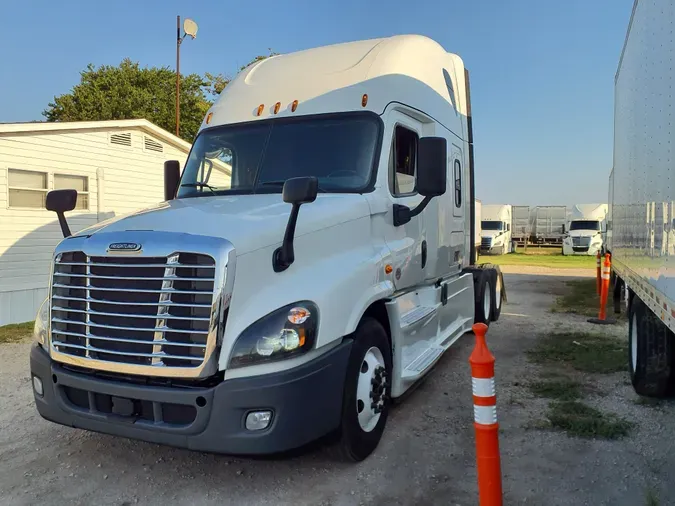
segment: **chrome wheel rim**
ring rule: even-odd
[[[366,432],[372,431],[376,426],[381,416],[386,398],[387,388],[387,381],[385,364],[382,353],[378,347],[371,347],[366,352],[362,360],[359,371],[359,376],[357,385],[356,406],[359,424],[362,430]]]
[[[491,301],[490,284],[486,283],[484,295],[484,300],[483,304],[484,314],[486,321],[490,319],[491,307]]]

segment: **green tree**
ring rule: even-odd
[[[104,65],[97,67],[90,63],[80,74],[80,82],[68,93],[56,97],[42,113],[48,121],[91,121],[145,118],[168,131],[175,132],[175,71],[167,67],[143,67],[127,58],[117,66]],[[208,73],[203,77],[196,74],[181,75],[180,92],[180,136],[189,142],[193,140],[212,101],[230,82],[230,78],[220,74],[215,75]],[[258,56],[240,69],[274,54],[270,49],[270,55]]]

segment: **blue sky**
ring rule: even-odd
[[[55,95],[68,92],[79,79],[79,72],[88,64],[117,64],[124,56],[148,66],[175,66],[175,15],[191,17],[200,24],[197,40],[188,40],[181,49],[181,72],[232,73],[256,55],[267,51],[288,52],[332,43],[406,33],[422,33],[440,42],[448,51],[460,54],[471,72],[476,153],[477,195],[485,203],[509,203],[525,205],[549,205],[607,201],[607,176],[612,164],[613,80],[634,0],[419,0],[359,1],[259,0],[233,1],[117,0],[113,2],[33,0],[1,1],[0,8],[3,29],[0,33],[0,66],[5,72],[0,82],[0,122],[42,120],[41,112]]]

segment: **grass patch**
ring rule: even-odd
[[[554,254],[533,253],[535,254],[519,252],[503,255],[489,256],[481,257],[480,263],[492,263],[498,265],[517,265],[536,266],[558,268],[582,268],[595,269],[596,265],[596,258],[591,256],[562,256],[559,249],[553,249]]]
[[[633,424],[613,414],[606,414],[581,402],[575,401],[566,401],[562,402],[551,402],[547,416],[552,428],[563,430],[569,435],[581,437],[611,439],[619,439],[628,435]]]
[[[566,284],[569,289],[568,293],[558,298],[555,306],[551,309],[555,312],[566,313],[573,313],[591,317],[597,316],[599,307],[599,296],[597,295],[596,280],[592,279],[568,281]],[[608,307],[609,305],[610,297],[608,297]]]
[[[604,374],[625,371],[627,362],[627,344],[614,338],[602,335],[583,333],[555,333],[542,337],[534,348],[526,353],[533,362],[541,364],[548,364],[552,363],[568,365],[579,371],[590,373],[600,373]]]
[[[32,334],[34,322],[25,322],[27,323],[16,324],[12,324],[4,326],[0,326],[0,343],[14,343],[22,341],[30,337]]]
[[[573,401],[581,398],[582,396],[581,383],[567,379],[556,379],[558,380],[537,381],[530,384],[529,387],[532,393],[537,396],[562,401]]]
[[[660,502],[656,493],[652,488],[649,488],[646,493],[645,500],[645,505],[648,506],[659,506]]]

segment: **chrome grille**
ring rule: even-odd
[[[483,237],[481,241],[481,247],[484,248],[490,248],[492,244],[492,238],[490,237]]]
[[[202,366],[209,346],[208,338],[214,322],[212,313],[216,263],[213,257],[204,254],[188,253],[177,253],[164,257],[89,256],[82,252],[64,252],[56,256],[53,270],[51,312],[51,342],[53,349],[61,353],[86,360],[142,366],[181,368],[192,368]]]
[[[591,238],[589,237],[572,237],[573,246],[582,247],[589,247],[591,242]]]

